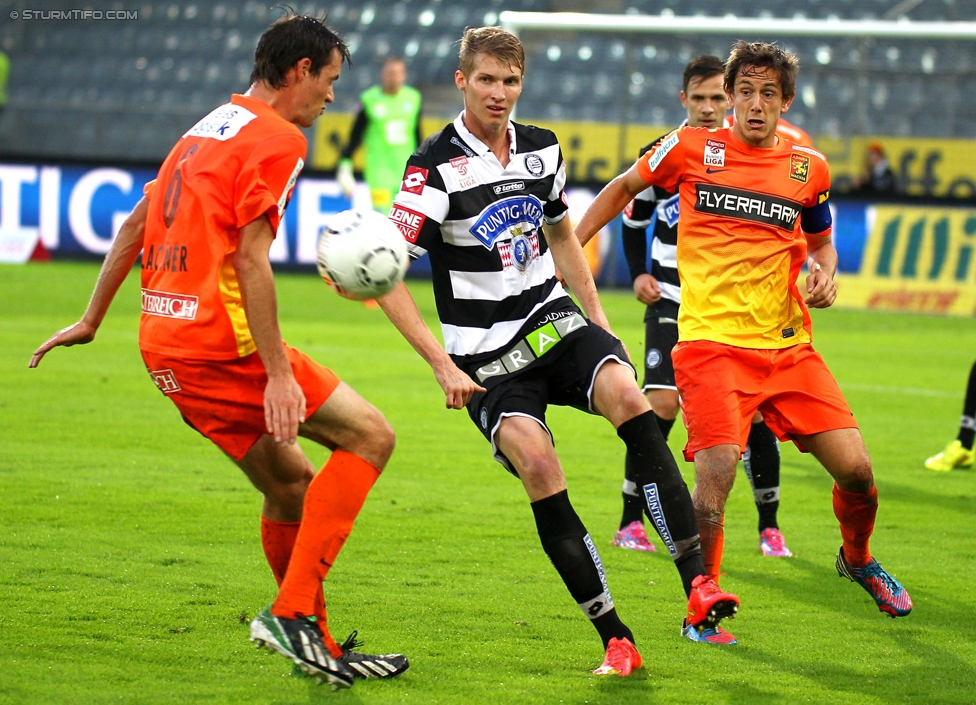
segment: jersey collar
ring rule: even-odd
[[[490,153],[491,149],[472,133],[467,128],[464,124],[463,119],[466,111],[462,110],[453,123],[454,127],[461,139],[469,145],[477,155],[483,157]],[[516,134],[514,124],[509,119],[507,127],[510,143],[509,156],[514,157],[517,152]]]

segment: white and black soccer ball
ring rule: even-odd
[[[397,226],[385,216],[375,211],[346,210],[333,216],[320,231],[317,249],[317,266],[319,274],[328,285],[343,297],[356,300],[372,299],[387,293],[402,280],[409,263],[406,241]]]

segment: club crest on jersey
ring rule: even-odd
[[[527,235],[518,230],[514,235],[511,241],[498,243],[498,249],[504,267],[513,267],[520,272],[525,272],[531,262],[539,256],[540,249],[538,236],[535,232]]]
[[[725,163],[726,143],[722,141],[707,139],[704,150],[703,163],[706,166],[724,167]]]
[[[537,197],[530,195],[515,195],[490,204],[480,215],[468,232],[488,249],[492,249],[496,240],[516,233],[535,232],[541,227],[543,219],[543,204]]]
[[[665,201],[661,202],[657,207],[659,219],[663,219],[670,228],[674,228],[677,224],[679,219],[679,206],[680,196],[676,194]]]
[[[526,170],[533,176],[540,177],[543,175],[545,169],[543,160],[537,155],[533,153],[525,155],[524,160]]]
[[[810,156],[792,153],[790,159],[790,167],[789,178],[803,183],[807,182],[809,174],[810,160]]]
[[[650,349],[647,353],[645,363],[646,367],[653,369],[659,366],[662,360],[661,352],[657,349]]]
[[[428,170],[426,169],[414,166],[408,166],[402,182],[401,190],[421,196],[428,176]]]
[[[457,157],[449,160],[449,164],[458,190],[464,190],[477,185],[477,181],[470,172],[469,162],[467,157]]]

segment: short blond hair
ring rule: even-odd
[[[470,74],[474,67],[476,54],[485,54],[494,58],[506,65],[517,67],[524,76],[525,69],[525,59],[523,46],[517,37],[511,33],[499,27],[491,26],[466,29],[460,42],[459,59],[459,69],[466,76]]]

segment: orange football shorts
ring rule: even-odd
[[[723,444],[736,444],[743,453],[747,444],[751,421],[756,411],[760,411],[767,425],[781,441],[792,440],[801,451],[807,451],[795,438],[843,428],[857,428],[857,423],[836,382],[820,355],[808,343],[775,350],[741,348],[710,341],[685,341],[675,345],[672,355],[684,422],[688,431],[688,441],[684,451],[685,459],[691,461],[697,451]]]
[[[239,359],[220,361],[176,358],[142,350],[142,357],[156,386],[175,403],[186,423],[206,437],[235,460],[241,460],[262,435],[266,434],[264,407],[264,392],[267,382],[267,373],[257,352]],[[285,351],[293,369],[296,380],[303,390],[306,400],[306,418],[313,414],[329,397],[341,381],[336,374],[320,365],[303,353],[286,345]]]

